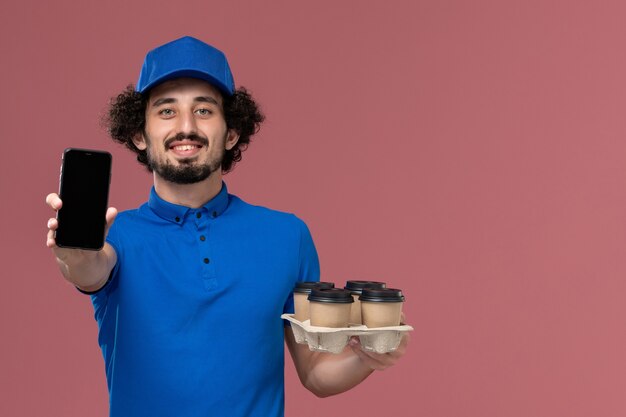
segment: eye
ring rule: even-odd
[[[157,113],[160,115],[166,117],[170,117],[174,115],[174,111],[172,109],[168,108],[164,108]]]
[[[198,114],[201,116],[208,116],[212,114],[213,113],[210,109],[204,108],[199,108],[201,109],[197,109],[196,112]]]

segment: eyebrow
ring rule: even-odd
[[[203,102],[213,104],[217,106],[219,106],[219,104],[216,99],[210,96],[202,96],[194,98],[194,101],[199,102]]]
[[[195,103],[196,102],[201,102],[213,104],[217,106],[219,106],[219,104],[216,99],[210,96],[200,96],[194,98]],[[165,97],[167,98],[160,98],[153,102],[152,106],[157,107],[161,105],[166,104],[176,103],[178,101],[174,98],[169,98]]]

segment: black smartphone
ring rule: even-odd
[[[72,148],[68,148],[64,151],[61,171],[59,195],[62,201],[62,208],[57,212],[58,226],[55,237],[58,247],[77,248],[91,250],[100,250],[104,245],[106,221],[105,217],[108,204],[108,198],[111,173],[111,166],[112,158],[110,153],[104,151]]]

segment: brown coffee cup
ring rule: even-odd
[[[325,289],[317,289],[313,288],[308,298],[309,302],[310,324],[313,326],[339,328],[348,327],[350,315],[350,306],[354,301],[349,291],[337,288]]]
[[[363,289],[366,288],[385,288],[386,286],[385,282],[351,280],[346,282],[344,289],[350,291],[352,295],[355,302],[351,306],[351,310],[349,322],[352,324],[362,324],[361,311],[361,306],[359,298]]]
[[[396,326],[400,325],[403,302],[405,298],[400,290],[388,288],[370,289],[362,289],[362,293],[359,298],[361,303],[361,311],[363,324],[370,328]]]
[[[308,298],[313,288],[334,288],[334,283],[330,282],[297,282],[293,295],[294,297],[294,318],[302,323],[309,318],[309,303]]]

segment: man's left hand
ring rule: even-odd
[[[363,350],[358,337],[354,336],[349,340],[349,345],[357,356],[360,358],[364,365],[365,365],[373,370],[383,370],[396,364],[401,357],[405,354],[410,338],[408,332],[404,333],[399,345],[394,351],[386,353],[376,353]],[[402,323],[404,323],[404,314],[402,314]]]

